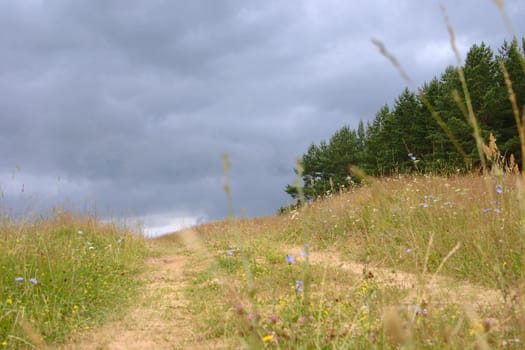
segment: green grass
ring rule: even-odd
[[[5,348],[27,348],[58,344],[80,332],[95,327],[131,305],[140,286],[136,276],[145,257],[181,254],[188,258],[185,289],[196,338],[226,344],[233,348],[318,349],[455,349],[494,348],[519,349],[525,338],[523,251],[521,231],[521,175],[500,175],[494,176],[402,176],[365,181],[366,185],[313,203],[282,216],[244,220],[231,220],[203,225],[188,231],[157,239],[148,244],[156,250],[146,249],[147,242],[113,225],[104,225],[90,218],[62,214],[53,219],[14,223],[4,220],[1,226],[0,345]]]
[[[386,179],[375,184],[370,195],[357,194],[353,197],[351,206],[337,210],[321,205],[312,209],[320,217],[328,217],[330,212],[334,213],[331,222],[324,226],[331,226],[333,231],[340,231],[334,235],[344,242],[345,237],[351,236],[353,241],[358,243],[359,249],[350,246],[346,253],[363,262],[368,259],[413,272],[421,271],[425,266],[427,249],[429,253],[426,267],[430,273],[435,272],[445,256],[451,251],[456,244],[461,243],[461,248],[453,254],[443,268],[443,272],[452,276],[495,287],[495,273],[500,274],[504,269],[509,278],[516,280],[522,278],[523,264],[520,254],[522,245],[520,230],[520,211],[518,203],[518,191],[515,187],[516,177],[495,179],[467,176],[456,178],[422,177]],[[433,236],[431,248],[428,243]],[[503,192],[498,194],[500,186]],[[318,238],[324,240],[323,234]]]
[[[417,349],[520,348],[525,334],[525,317],[522,312],[523,254],[520,224],[518,176],[487,177],[469,175],[457,177],[409,176],[381,179],[348,193],[336,195],[280,217],[208,224],[195,229],[207,249],[206,253],[194,253],[187,296],[202,337],[213,339],[230,339],[237,347],[295,349]],[[417,281],[412,285],[390,283],[379,274],[393,270],[402,274],[401,279]],[[436,273],[435,279],[452,278],[437,285],[440,290],[424,290]],[[304,237],[309,237],[309,263],[299,252],[304,249]],[[455,297],[441,298],[436,295],[452,290],[458,291]],[[362,266],[366,271],[347,268],[348,264]],[[286,255],[294,255],[294,263],[287,263]],[[241,250],[237,242],[240,235],[244,243]],[[252,276],[253,290],[249,288],[249,276]],[[496,300],[487,295],[500,295]]]
[[[69,214],[58,214],[55,218],[16,223],[5,220],[0,223],[0,348],[16,349],[21,348],[41,347],[45,344],[61,342],[70,333],[91,328],[125,306],[138,287],[134,277],[146,252],[144,240],[114,225],[102,224],[91,218],[79,217]]]

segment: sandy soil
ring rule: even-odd
[[[393,287],[410,290],[405,302],[413,304],[417,300],[435,304],[456,302],[463,305],[467,305],[475,309],[482,307],[492,307],[501,305],[505,302],[500,291],[484,287],[461,281],[457,281],[451,278],[439,275],[427,274],[423,276],[396,270],[378,267],[341,259],[340,255],[336,252],[324,251],[321,252],[311,251],[309,255],[310,262],[313,264],[327,265],[347,270],[354,274],[362,276],[363,274],[372,277],[374,281],[380,285]],[[304,249],[301,247],[293,247],[287,251],[296,256],[300,256],[300,252]]]

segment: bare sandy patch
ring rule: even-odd
[[[309,251],[309,263],[324,265],[343,269],[349,271],[357,276],[373,279],[380,286],[410,290],[405,302],[414,304],[414,301],[423,301],[427,303],[442,304],[455,302],[465,305],[469,305],[475,308],[488,307],[494,307],[504,304],[504,298],[500,291],[462,281],[458,281],[446,276],[429,274],[419,275],[389,268],[385,268],[342,259],[339,253],[335,251]],[[293,247],[286,250],[300,261],[306,259],[300,254],[305,249],[301,247]]]

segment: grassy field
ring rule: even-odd
[[[255,219],[239,219],[207,224],[152,240],[145,240],[113,225],[104,225],[92,219],[62,213],[51,219],[23,223],[1,222],[0,346],[7,349],[40,348],[69,341],[108,320],[117,319],[133,306],[142,287],[140,272],[148,273],[143,264],[146,258],[169,256],[175,252],[186,260],[183,275],[184,304],[192,321],[183,324],[192,339],[186,339],[187,349],[193,344],[232,348],[321,349],[412,349],[439,348],[458,349],[521,348],[525,333],[521,187],[521,177],[517,175],[483,176],[466,175],[450,177],[424,176],[403,176],[373,180],[349,192],[335,195],[281,216]],[[170,289],[155,292],[159,300],[169,297]],[[164,337],[168,343],[172,340],[168,332]]]
[[[348,193],[337,195],[281,217],[212,223],[181,233],[161,238],[164,244],[184,244],[190,239],[189,285],[186,292],[201,338],[226,340],[230,348],[344,349],[447,348],[451,349],[522,348],[525,320],[523,312],[523,241],[520,228],[519,176],[493,177],[467,176],[460,177],[403,176],[382,179]]]
[[[134,278],[146,253],[144,239],[114,225],[103,224],[94,219],[59,212],[52,218],[34,220],[30,222],[12,222],[6,217],[0,223],[0,348],[16,349],[31,348],[42,348],[49,344],[61,342],[72,332],[89,329],[121,311],[128,305],[139,286]]]

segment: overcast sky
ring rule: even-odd
[[[42,213],[60,202],[79,210],[97,210],[100,215],[142,220],[150,233],[174,229],[178,225],[223,218],[227,213],[221,153],[230,154],[232,193],[237,215],[244,208],[247,216],[273,215],[276,209],[290,201],[283,189],[294,180],[294,162],[312,142],[324,141],[345,124],[355,128],[359,120],[370,121],[384,103],[391,104],[407,84],[371,42],[371,38],[381,39],[419,86],[442,72],[454,59],[438,1],[293,0],[287,1],[207,0],[88,1],[42,0],[1,0],[0,5],[0,168],[1,208],[15,213]],[[484,41],[495,49],[512,37],[492,0],[441,1],[446,6],[463,56],[472,44]],[[506,1],[506,8],[517,36],[525,34],[525,0]]]

